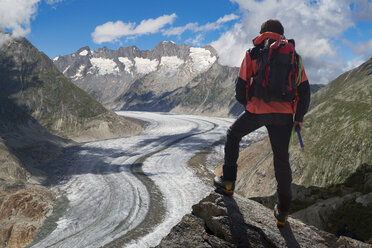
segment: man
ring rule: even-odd
[[[235,183],[237,172],[237,161],[239,154],[239,144],[242,137],[263,126],[267,128],[273,152],[275,175],[277,182],[278,201],[274,208],[274,214],[277,220],[277,225],[280,227],[285,225],[292,197],[291,189],[292,173],[289,162],[289,157],[288,148],[293,127],[297,125],[301,129],[304,116],[308,109],[310,100],[310,88],[305,71],[301,63],[301,58],[296,54],[293,67],[297,66],[297,70],[293,73],[296,80],[296,87],[293,87],[293,96],[292,100],[273,99],[262,97],[257,89],[259,88],[258,82],[259,78],[260,63],[263,63],[262,52],[264,47],[270,47],[276,41],[280,41],[287,42],[284,37],[284,29],[281,23],[277,20],[270,19],[262,24],[259,36],[253,40],[254,48],[248,51],[243,60],[236,83],[236,99],[245,106],[245,112],[241,114],[238,118],[227,131],[227,139],[225,145],[225,155],[223,169],[223,176],[214,178],[214,183],[216,190],[231,196],[234,192]],[[270,80],[275,81],[275,78],[270,76]],[[294,51],[294,42],[292,39],[293,49]]]

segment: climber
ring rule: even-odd
[[[286,40],[284,36],[284,29],[280,21],[271,19],[261,25],[260,35],[253,40],[254,47],[245,53],[236,82],[236,99],[245,106],[245,110],[230,127],[227,132],[227,139],[225,145],[225,152],[223,168],[223,174],[214,178],[215,191],[233,196],[237,174],[237,162],[239,154],[239,144],[242,137],[263,126],[267,128],[273,154],[275,175],[277,182],[278,199],[273,211],[279,227],[284,226],[287,218],[292,196],[291,188],[292,174],[289,162],[289,155],[288,148],[293,127],[297,125],[301,131],[304,115],[308,110],[310,99],[310,86],[302,63],[301,56],[296,53],[294,40]]]

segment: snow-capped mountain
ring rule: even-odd
[[[188,113],[218,111],[223,115],[227,115],[232,107],[233,91],[234,82],[238,69],[219,65],[217,61],[217,54],[213,47],[207,46],[199,48],[175,43],[170,41],[159,43],[154,49],[141,51],[136,46],[122,47],[117,50],[112,50],[105,48],[91,50],[87,47],[83,47],[73,54],[55,57],[53,61],[60,71],[74,83],[109,108],[116,109],[129,109],[155,111],[171,111],[181,106],[188,107]],[[190,92],[196,91],[199,96],[190,100]],[[219,103],[218,107],[206,104],[212,100]],[[199,88],[206,88],[205,94],[200,95]],[[218,87],[216,92],[209,89]],[[218,95],[210,94],[218,92]],[[207,86],[208,82],[212,85]]]

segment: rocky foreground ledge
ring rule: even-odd
[[[289,223],[283,228],[278,228],[275,223],[275,219],[271,210],[252,200],[246,199],[237,195],[230,197],[224,196],[213,192],[199,203],[193,206],[193,213],[185,216],[180,223],[173,228],[157,247],[159,248],[192,247],[217,247],[221,248],[228,247],[288,247],[292,248],[301,247],[343,247],[347,248],[358,247],[372,247],[372,246],[343,236],[338,238],[334,235],[320,230],[312,226],[307,225],[296,219],[289,218]]]

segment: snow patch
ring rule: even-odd
[[[159,63],[160,62],[156,59],[152,60],[149,59],[136,57],[134,60],[135,60],[135,64],[137,72],[139,73],[146,74],[156,70]]]
[[[176,56],[163,56],[161,59],[160,65],[165,67],[165,74],[167,77],[171,77],[175,75],[178,71],[178,69],[181,65],[185,63],[185,61],[181,59]]]
[[[129,73],[131,73],[131,68],[133,67],[133,63],[129,58],[125,57],[118,57],[118,59],[123,65],[124,63],[125,69],[125,71]]]
[[[79,53],[80,56],[84,56],[88,55],[88,51],[86,50],[84,50]]]
[[[57,56],[54,58],[53,57],[53,61],[56,61],[61,57]]]
[[[175,69],[176,69],[185,62],[185,61],[181,59],[176,56],[163,56],[161,59],[160,65],[163,65],[170,68]]]
[[[64,75],[66,72],[67,72],[71,65],[68,66],[68,68],[67,66],[63,72]]]
[[[84,65],[80,65],[79,69],[77,71],[75,76],[73,76],[73,79],[76,80],[83,77],[82,73],[86,66]]]
[[[169,43],[176,44],[176,43],[170,40],[168,41],[163,41],[160,43],[164,44]]]
[[[114,74],[118,74],[119,72],[119,68],[118,68],[116,63],[112,59],[100,58],[91,58],[90,60],[93,66],[97,68],[98,70],[99,75]]]
[[[204,71],[210,68],[212,64],[217,60],[216,56],[212,56],[211,52],[208,50],[203,48],[199,48],[191,47],[190,50],[190,58],[191,56],[193,62],[193,66],[194,70],[199,71],[197,72]]]

